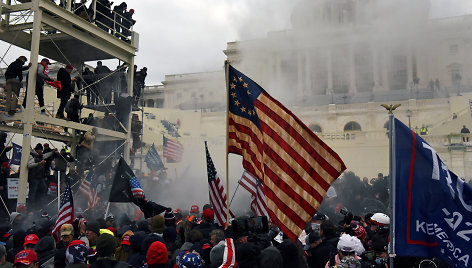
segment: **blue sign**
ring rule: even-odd
[[[18,145],[19,144],[12,143],[12,153],[10,161],[10,164],[19,165],[21,164],[21,158],[22,150],[22,146]]]
[[[450,171],[433,148],[401,122],[395,118],[394,132],[395,136],[394,140],[395,148],[394,152],[395,184],[394,247],[396,255],[403,256],[432,257],[441,258],[452,267],[472,267],[471,257],[472,253],[472,188],[459,177]]]

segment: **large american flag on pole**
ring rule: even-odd
[[[63,194],[62,195],[60,202],[60,207],[57,219],[54,226],[53,225],[52,234],[56,242],[58,242],[61,238],[60,230],[62,225],[68,223],[73,225],[74,217],[73,201],[72,192],[70,186],[70,185],[67,181],[65,190]]]
[[[96,184],[94,176],[94,172],[91,168],[85,179],[82,180],[82,182],[79,187],[80,192],[84,194],[87,197],[88,201],[88,208],[91,209],[97,204],[98,200],[98,198],[96,188]]]
[[[205,142],[207,169],[208,176],[209,190],[210,202],[213,208],[215,216],[219,224],[223,227],[226,222],[227,214],[227,207],[226,203],[227,201],[227,197],[223,185],[222,185],[210,155],[208,149],[206,141]],[[230,209],[230,217],[234,217],[234,216]]]
[[[227,63],[226,67],[229,112],[228,119],[228,152],[243,156],[243,167],[257,178],[263,184],[267,205],[268,213],[272,221],[286,234],[295,241],[304,228],[306,224],[317,211],[329,187],[346,168],[339,156],[318,137],[298,118],[278,101],[273,98],[260,86]]]
[[[263,189],[264,187],[260,181],[252,174],[250,172],[244,171],[238,183],[251,194],[252,201],[251,202],[251,209],[256,216],[265,216],[269,217],[267,210],[267,205]]]
[[[183,145],[177,141],[175,141],[171,139],[169,139],[164,136],[163,137],[163,156],[176,162],[180,162],[182,159],[182,157],[184,149]]]

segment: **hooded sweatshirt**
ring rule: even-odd
[[[56,252],[54,242],[54,238],[51,236],[46,236],[42,238],[41,238],[37,244],[36,243],[35,250],[36,252],[38,257],[38,261],[40,265],[40,266],[52,258],[54,258],[54,256]]]

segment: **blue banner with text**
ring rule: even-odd
[[[395,163],[395,214],[394,245],[395,253],[399,256],[438,257],[447,262],[452,267],[472,267],[470,259],[472,252],[472,188],[459,177],[450,171],[434,149],[419,136],[397,119],[395,119],[394,127],[395,143],[394,159]]]

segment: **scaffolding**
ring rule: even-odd
[[[138,49],[139,35],[131,29],[124,35],[116,29],[122,29],[125,18],[113,11],[109,9],[113,23],[96,20],[97,15],[104,15],[96,8],[101,4],[93,0],[86,18],[76,12],[81,6],[72,0],[61,0],[61,5],[56,5],[52,0],[22,0],[18,1],[6,0],[1,0],[0,11],[0,39],[10,44],[30,51],[29,62],[36,63],[40,55],[64,64],[71,64],[80,72],[85,62],[112,59],[117,59],[123,62],[127,67],[126,79],[129,96],[133,96],[134,55]],[[22,134],[22,153],[20,171],[20,179],[18,197],[18,205],[26,203],[26,189],[28,174],[27,162],[30,154],[32,136],[70,143],[73,150],[76,146],[80,138],[74,134],[68,136],[61,133],[40,131],[36,126],[45,124],[82,131],[90,131],[93,126],[78,123],[44,115],[34,108],[35,87],[37,68],[37,64],[33,63],[29,70],[26,93],[31,97],[27,98],[26,109],[22,112],[8,118],[0,114],[0,121],[16,121],[20,123],[13,126],[5,125],[0,125],[0,130],[15,133]],[[118,131],[102,128],[96,128],[102,140],[123,140],[125,160],[129,161],[129,142],[131,134],[131,118],[128,118],[128,122],[123,131]]]

